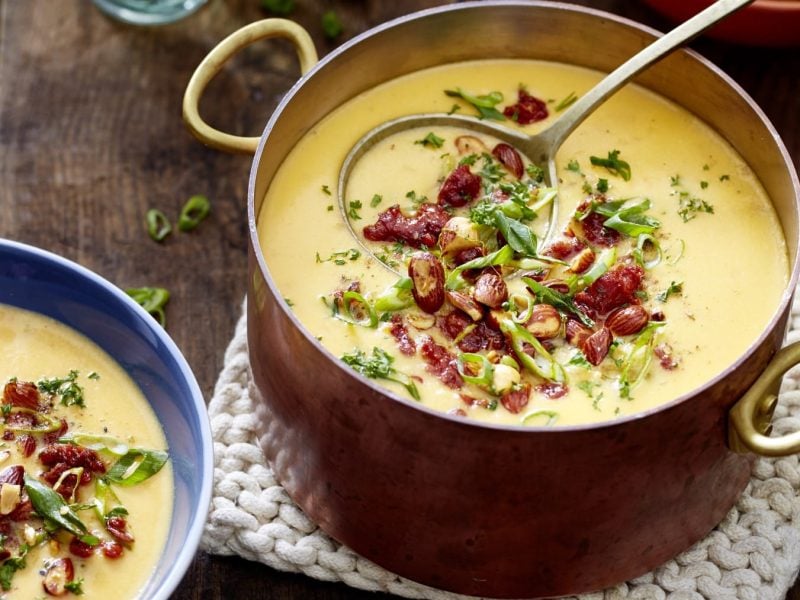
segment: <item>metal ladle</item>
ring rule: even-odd
[[[535,164],[544,168],[546,184],[555,188],[558,182],[555,160],[556,153],[569,134],[579,125],[601,104],[632,78],[649,66],[726,17],[753,2],[755,0],[719,0],[710,6],[660,38],[632,57],[612,72],[565,110],[561,116],[546,129],[534,135],[530,135],[493,123],[468,116],[440,113],[409,115],[385,122],[369,131],[355,144],[346,157],[341,167],[338,184],[338,201],[340,213],[352,236],[368,254],[375,256],[354,229],[350,219],[345,200],[345,191],[353,169],[364,154],[380,141],[399,132],[418,127],[450,126],[491,135],[511,145]],[[557,226],[557,204],[555,199],[551,209],[550,221],[545,239],[551,239]],[[396,271],[379,260],[389,270]]]

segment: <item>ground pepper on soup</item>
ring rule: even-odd
[[[595,422],[645,410],[687,393],[723,370],[751,344],[775,312],[789,274],[783,233],[767,197],[750,169],[724,140],[688,112],[641,88],[629,85],[591,116],[566,141],[557,155],[558,186],[545,185],[542,170],[512,147],[486,135],[450,127],[422,128],[395,134],[366,151],[352,171],[341,215],[332,192],[345,154],[365,131],[399,115],[427,112],[456,112],[499,121],[532,134],[543,129],[601,77],[598,73],[561,64],[521,60],[487,60],[436,67],[390,81],[352,99],[315,125],[287,157],[269,187],[258,221],[260,241],[271,273],[296,315],[331,352],[360,373],[437,410],[490,422],[545,426]],[[552,206],[559,207],[552,233],[548,232]],[[357,235],[352,239],[344,218]]]

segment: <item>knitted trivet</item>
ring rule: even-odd
[[[344,583],[365,590],[389,592],[406,598],[445,599],[452,600],[465,597],[420,585],[386,571],[328,537],[307,518],[278,483],[256,443],[254,411],[248,391],[249,379],[245,319],[242,315],[225,356],[225,363],[209,407],[214,442],[215,466],[212,503],[202,542],[204,550],[214,554],[237,555],[283,571],[301,572],[313,578]],[[796,456],[785,458],[756,460],[750,483],[723,521],[704,539],[651,573],[604,591],[578,596],[579,600],[695,600],[776,600],[784,598],[800,567],[800,465]],[[793,370],[785,378],[773,425],[776,435],[800,430],[800,370]],[[800,339],[800,301],[795,300],[787,343]]]

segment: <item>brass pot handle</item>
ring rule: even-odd
[[[191,133],[205,144],[216,149],[234,153],[255,154],[260,137],[242,137],[222,132],[208,125],[200,116],[198,107],[200,99],[207,85],[230,58],[243,48],[259,40],[275,37],[282,37],[291,41],[299,58],[301,73],[304,74],[314,66],[318,59],[312,39],[306,31],[294,22],[283,19],[266,19],[249,24],[232,33],[211,50],[194,72],[187,86],[183,100],[183,118]]]
[[[791,455],[800,452],[800,431],[776,438],[768,437],[772,429],[771,420],[778,399],[777,392],[783,375],[791,368],[800,362],[800,342],[796,342],[778,351],[759,378],[732,408],[729,414],[729,447],[739,453],[753,452],[760,455],[774,457]]]

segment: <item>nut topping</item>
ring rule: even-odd
[[[474,321],[480,321],[483,316],[483,309],[473,298],[461,292],[448,290],[445,293],[447,299],[452,305],[466,313]]]
[[[66,584],[72,582],[74,578],[74,569],[73,564],[70,558],[59,558],[51,561],[45,573],[43,581],[43,586],[46,593],[53,596],[61,596],[67,594]]]
[[[603,327],[589,336],[585,341],[582,348],[584,354],[588,362],[595,366],[599,365],[608,353],[613,337],[610,330],[606,327]]]
[[[595,262],[595,254],[593,250],[587,247],[582,250],[574,257],[570,263],[569,270],[574,273],[579,274],[584,272]]]
[[[492,149],[492,155],[518,179],[521,179],[524,172],[523,162],[519,153],[511,145],[504,143],[499,143]]]
[[[455,145],[460,155],[476,154],[480,155],[484,154],[488,154],[488,149],[484,143],[477,137],[468,135],[458,136],[454,141]]]
[[[525,325],[526,329],[539,339],[551,339],[557,337],[560,332],[562,323],[560,315],[555,307],[548,304],[536,304],[533,307],[530,317]]]
[[[585,342],[592,334],[592,330],[574,319],[568,319],[566,323],[565,330],[566,341],[573,346],[578,348],[582,348]]]
[[[605,324],[615,336],[620,336],[631,335],[639,332],[647,324],[649,317],[647,310],[640,305],[632,305],[614,310],[607,318]]]
[[[473,297],[476,301],[491,308],[499,308],[508,297],[508,289],[506,283],[500,275],[492,272],[483,272],[476,282]]]
[[[454,257],[464,250],[480,246],[480,240],[476,226],[467,217],[453,217],[444,226],[439,236],[438,243],[442,256],[446,258]]]
[[[413,254],[409,263],[408,272],[413,284],[412,292],[415,302],[421,310],[433,314],[444,304],[444,285],[445,277],[442,263],[433,255],[426,252]]]

